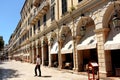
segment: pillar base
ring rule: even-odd
[[[58,66],[58,69],[61,70],[62,68],[62,66]]]
[[[49,63],[48,67],[52,67],[51,63],[50,65]]]
[[[101,72],[100,70],[99,74],[99,78],[102,79],[106,78],[107,76],[107,72]]]
[[[73,68],[74,73],[75,72],[78,72],[79,71],[78,68]]]

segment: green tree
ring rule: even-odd
[[[4,47],[4,41],[2,36],[0,36],[0,52]]]

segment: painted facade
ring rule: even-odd
[[[120,53],[119,40],[120,30],[118,27],[117,29],[113,27],[112,20],[115,9],[115,7],[119,14],[120,12],[119,8],[120,2],[119,0],[114,1],[106,0],[26,0],[21,11],[21,19],[16,28],[9,41],[9,55],[13,58],[18,59],[18,58],[23,61],[32,62],[30,63],[35,63],[36,55],[38,55],[39,54],[42,60],[42,66],[56,67],[62,70],[62,69],[71,70],[75,72],[87,72],[87,67],[89,62],[94,62],[98,63],[99,67],[99,71],[98,71],[100,78],[103,78],[111,76],[119,76],[120,70],[119,56],[120,57],[119,51]],[[113,6],[115,5],[116,7]]]

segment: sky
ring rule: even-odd
[[[25,1],[26,0],[1,0],[0,5],[0,36],[3,36],[3,40],[5,41],[5,44],[8,44],[9,39],[11,35],[14,31],[21,17],[20,14],[20,12],[22,8]]]

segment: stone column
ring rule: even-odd
[[[42,55],[42,65],[44,65],[44,47],[43,43],[41,47]]]
[[[82,37],[78,36],[76,38],[75,49],[76,51],[74,55],[76,56],[74,58],[76,62],[74,63],[76,67],[75,67],[74,71],[77,72],[81,70],[82,64],[81,62],[83,61],[82,58],[82,54],[80,50],[79,52],[76,48],[77,48],[77,44],[80,40],[80,38]]]
[[[107,35],[107,34],[109,30],[108,28],[101,28],[103,29],[99,29],[95,30],[97,38],[97,47],[98,51],[97,49],[98,53],[98,57],[99,69],[99,74],[100,78],[104,78],[107,77],[107,66],[110,66],[108,60],[107,59],[107,55],[105,50],[104,49],[104,45]],[[109,58],[110,58],[110,57],[109,56]]]
[[[73,37],[73,64],[74,62],[73,66],[74,64],[73,70],[76,71],[76,57],[77,59],[76,54],[76,40],[74,36]]]
[[[61,45],[62,41],[60,39],[58,42],[58,64],[59,62],[58,68],[61,69],[62,67],[62,62],[61,49]]]
[[[32,63],[34,63],[34,47],[32,45]]]
[[[40,54],[39,53],[38,43],[37,42],[36,49],[36,55]]]
[[[32,63],[32,47],[31,43],[29,48],[30,56],[30,63]]]
[[[49,57],[49,62],[48,66],[51,67],[52,65],[51,54],[50,53],[51,49],[51,45],[50,43],[48,49],[49,47],[49,55],[48,53]]]

